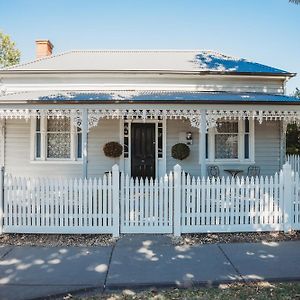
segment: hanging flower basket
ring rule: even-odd
[[[171,150],[171,154],[174,159],[182,160],[188,157],[190,153],[190,147],[183,143],[179,143],[174,145],[173,145]]]
[[[121,144],[117,142],[109,142],[104,145],[103,149],[105,156],[113,158],[116,158],[121,156],[123,151],[123,148]]]

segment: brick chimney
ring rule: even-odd
[[[51,44],[50,40],[36,40],[36,58],[41,58],[43,57],[52,55],[52,51],[53,47],[52,42]]]

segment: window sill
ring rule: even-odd
[[[79,164],[79,165],[83,163],[82,160],[75,160],[77,161],[73,160],[31,160],[30,163],[35,164]]]

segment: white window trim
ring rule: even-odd
[[[72,124],[70,129],[71,139],[70,148],[71,146],[70,153],[70,158],[47,158],[47,138],[46,140],[47,132],[47,118],[41,118],[40,124],[41,142],[41,157],[36,159],[36,118],[32,117],[31,120],[31,126],[30,159],[31,163],[51,163],[64,164],[73,163],[82,164],[82,158],[77,158],[77,131],[76,127]]]
[[[255,133],[254,126],[254,120],[249,120],[249,159],[244,159],[244,134],[245,136],[244,128],[245,120],[238,120],[238,159],[215,159],[215,142],[216,128],[210,128],[208,131],[208,159],[206,159],[206,163],[223,164],[230,164],[234,163],[247,164],[251,164],[255,163],[255,140],[254,131]]]

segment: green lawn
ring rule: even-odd
[[[118,293],[107,294],[90,297],[75,298],[75,299],[86,300],[101,300],[105,299],[114,300],[137,300],[139,299],[144,300],[148,299],[163,300],[168,300],[187,299],[191,300],[196,299],[213,299],[231,300],[237,299],[239,300],[262,299],[269,300],[280,299],[288,300],[286,299],[300,300],[300,283],[273,283],[261,282],[263,283],[240,284],[222,285],[217,288],[180,289],[174,289],[155,291],[147,291],[135,293],[132,291],[128,290]]]

